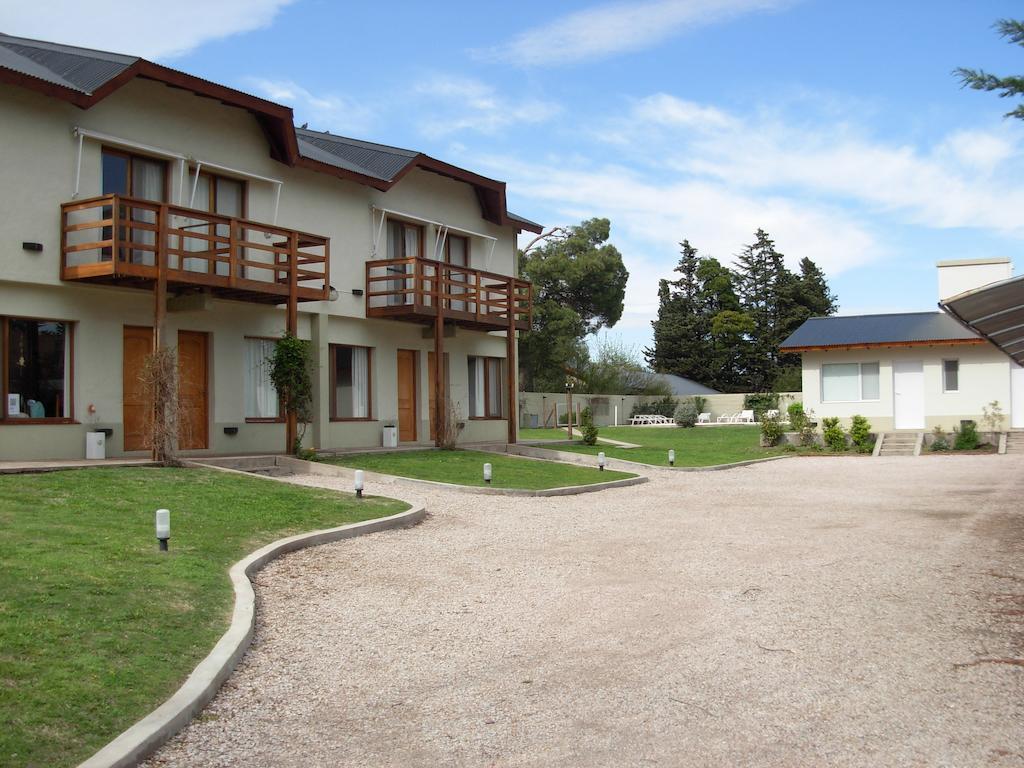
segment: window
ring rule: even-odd
[[[370,364],[371,360],[371,350],[367,347],[331,345],[331,418],[337,420],[371,419],[372,406],[370,386],[371,382]]]
[[[876,362],[864,363],[822,364],[821,386],[823,402],[861,401],[876,400],[880,399],[879,382],[879,364]]]
[[[102,179],[102,194],[116,194],[156,202],[165,202],[167,194],[167,166],[165,161],[131,154],[103,147],[101,155]],[[127,232],[119,232],[120,237],[147,247],[131,249],[131,261],[138,264],[155,265],[155,249],[157,233],[151,229],[129,227]],[[147,225],[156,225],[156,212],[123,205],[122,216]],[[103,228],[103,239],[110,239],[111,228]],[[110,249],[105,247],[102,256],[106,261],[111,257]],[[107,206],[103,211],[104,218],[110,218],[112,212]]]
[[[387,225],[387,259],[419,258],[423,255],[424,230],[422,226],[388,218]],[[414,303],[414,296],[410,293],[392,293],[387,297],[389,305],[399,305],[407,303]],[[397,292],[413,288],[412,281],[404,279],[388,280],[388,291]],[[411,264],[395,264],[387,267],[388,273],[405,274],[413,272]]]
[[[959,389],[959,360],[943,360],[943,392],[957,392]]]
[[[67,421],[73,418],[72,396],[72,325],[60,321],[14,318],[2,319],[4,420],[15,423],[18,419]]]
[[[446,238],[445,253],[445,261],[449,264],[459,267],[469,267],[469,238],[463,236],[448,234]],[[453,295],[461,295],[466,293],[466,286],[457,284],[468,282],[468,273],[461,270],[448,270],[448,277],[455,285],[448,285],[448,292]],[[453,299],[448,301],[448,308],[459,312],[467,310],[467,302],[457,299]],[[475,303],[468,311],[475,311]]]
[[[485,357],[468,357],[469,414],[470,418],[502,418],[502,386],[501,375],[503,359],[499,358]]]
[[[189,190],[194,190],[191,200],[191,208],[237,219],[244,218],[246,209],[246,183],[242,181],[201,171],[197,179],[193,170],[189,175]],[[225,223],[214,224],[200,217],[186,220],[183,228],[200,235],[211,235],[226,239],[230,237],[229,225]],[[183,259],[183,268],[188,271],[208,273],[213,264],[215,273],[222,276],[229,275],[230,270],[228,262],[196,257]],[[183,238],[183,250],[210,254],[211,250],[222,249],[222,255],[227,255],[225,242],[215,243],[197,236],[197,238]],[[248,255],[243,258],[254,258]]]
[[[281,415],[280,399],[270,377],[270,364],[269,359],[273,354],[276,340],[268,338],[247,338],[245,340],[245,420],[279,420]]]

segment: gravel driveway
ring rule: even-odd
[[[1024,766],[1024,666],[975,661],[1024,657],[1024,459],[1010,456],[928,458],[801,458],[706,474],[655,472],[647,485],[573,497],[521,498],[436,493],[401,481],[369,491],[425,500],[432,516],[417,528],[328,545],[287,556],[258,574],[259,625],[252,649],[206,712],[146,765],[155,766],[856,766]],[[331,478],[302,477],[299,482],[330,485]]]

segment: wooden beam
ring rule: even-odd
[[[167,254],[166,250],[168,213],[167,204],[160,206],[158,214],[157,241],[154,257],[156,262],[157,278],[154,284],[153,352],[157,352],[166,345],[167,267]],[[116,264],[119,257],[119,250],[120,242],[114,229],[114,245],[112,249],[112,263]],[[155,461],[158,457],[157,446],[153,444],[151,456]],[[119,212],[115,211],[114,216],[115,220],[119,218]],[[156,408],[155,402],[152,407]]]
[[[780,354],[793,354],[817,351],[836,351],[870,349],[948,346],[971,345],[983,345],[988,343],[986,339],[978,338],[972,339],[940,339],[913,341],[879,342],[852,344],[822,345],[785,348],[780,350]]]
[[[516,339],[515,322],[515,304],[514,295],[510,292],[508,310],[508,324],[506,332],[506,376],[507,398],[507,443],[512,444],[517,443],[517,425],[516,421],[517,389]],[[510,281],[510,288],[514,285],[514,281]]]
[[[298,334],[297,321],[298,286],[297,282],[298,236],[295,231],[289,234],[288,245],[288,290],[286,328],[288,333],[294,336]],[[286,415],[286,443],[285,454],[292,454],[298,433],[296,412],[292,409]]]
[[[435,270],[435,277],[432,284],[433,301],[436,311],[434,327],[434,403],[434,434],[436,447],[441,447],[442,420],[447,416],[446,397],[444,382],[444,303],[441,297],[444,292],[441,288],[441,283],[444,278],[440,261]]]

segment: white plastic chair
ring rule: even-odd
[[[741,414],[737,413],[733,413],[731,414],[723,414],[718,417],[717,420],[718,423],[731,423]]]
[[[697,419],[697,423],[711,423],[711,412],[704,412],[699,414]]]
[[[755,423],[754,411],[751,409],[741,411],[734,419],[735,423]]]

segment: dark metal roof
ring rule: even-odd
[[[673,374],[661,373],[663,374],[654,374],[654,378],[663,382],[669,386],[674,396],[684,396],[701,395],[720,394],[719,391],[701,384],[691,379]]]
[[[1019,364],[1024,365],[1024,276],[1018,276],[963,293],[940,302],[940,306],[953,318],[991,342]]]
[[[522,228],[537,232],[538,234],[543,230],[543,225],[508,211],[507,216],[514,223],[523,225]]]
[[[90,94],[138,61],[137,57],[9,36],[0,34],[0,66],[57,85],[85,94]]]
[[[405,169],[421,153],[386,145],[373,143],[297,127],[296,131],[300,154],[305,157],[384,181],[391,181]]]
[[[942,312],[916,312],[911,313],[877,314],[853,316],[819,317],[807,319],[781,346],[782,350],[796,350],[810,348],[933,342],[976,340],[978,336]]]

